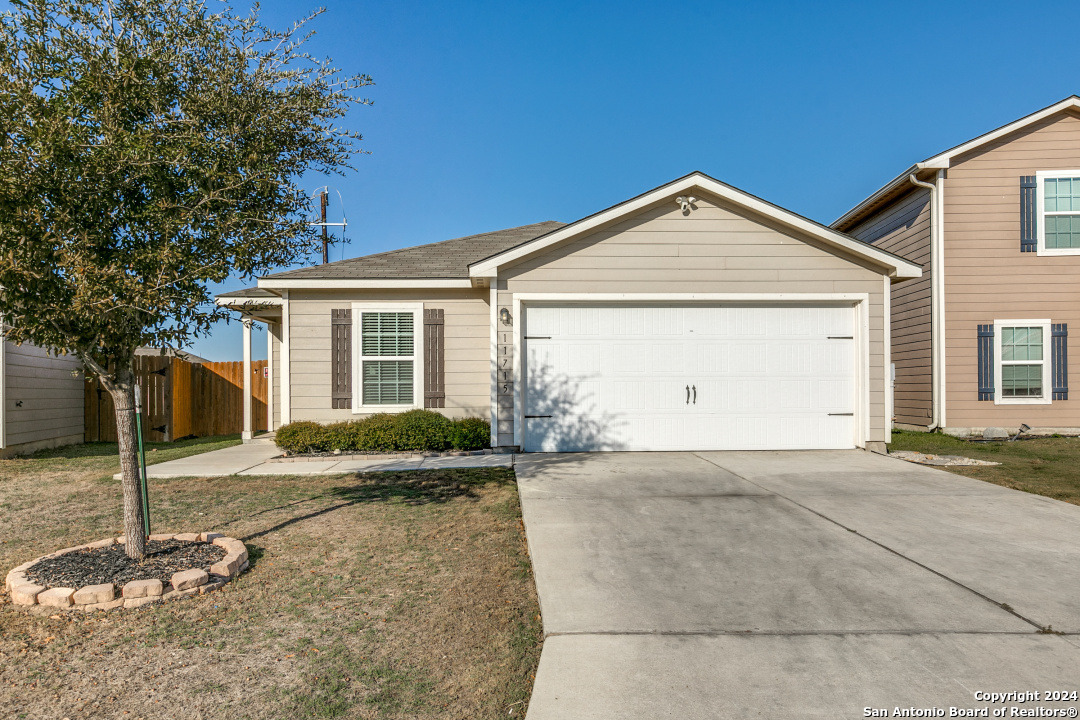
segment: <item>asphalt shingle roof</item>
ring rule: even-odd
[[[529,225],[464,237],[282,272],[267,276],[276,279],[419,279],[445,278],[463,279],[469,277],[469,265],[507,250],[563,227],[564,222],[546,221]]]
[[[215,297],[222,298],[276,298],[280,296],[268,290],[253,287],[219,294]]]

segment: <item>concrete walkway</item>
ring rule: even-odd
[[[401,458],[370,460],[324,460],[289,462],[271,462],[270,459],[282,453],[271,441],[257,439],[252,442],[148,466],[147,473],[149,478],[196,477],[212,477],[232,475],[324,475],[376,471],[480,467],[513,467],[514,455],[495,455]]]
[[[853,718],[866,716],[865,708],[965,708],[984,708],[974,691],[1077,689],[1080,642],[1080,508],[885,457],[854,452],[660,453],[519,456],[516,470],[546,636],[527,720],[618,718]],[[1078,708],[1080,702],[1026,704]]]

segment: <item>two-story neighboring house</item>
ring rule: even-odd
[[[911,166],[832,224],[833,228],[922,265],[923,277],[893,286],[891,294],[891,349],[895,375],[894,419],[897,426],[965,434],[991,427],[1016,428],[1024,422],[1036,431],[1080,432],[1080,397],[1069,398],[1069,327],[1080,334],[1080,98],[1074,96]]]

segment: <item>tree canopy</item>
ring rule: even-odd
[[[141,345],[180,348],[225,315],[212,301],[207,285],[237,274],[247,278],[300,259],[314,246],[316,232],[306,220],[310,201],[298,183],[306,172],[335,173],[347,168],[361,136],[338,123],[359,99],[353,91],[372,82],[366,75],[345,76],[304,51],[307,19],[281,32],[263,27],[255,13],[241,16],[224,6],[214,13],[200,0],[120,0],[102,3],[47,0],[12,0],[13,9],[0,16],[0,282],[0,307],[10,338],[77,354],[102,373]]]
[[[235,275],[248,278],[299,260],[313,249],[317,232],[308,222],[309,199],[299,184],[306,173],[340,173],[349,168],[362,136],[341,124],[351,106],[368,103],[355,93],[372,81],[367,75],[347,75],[305,51],[311,16],[280,32],[263,26],[256,11],[242,16],[223,4],[211,9],[203,0],[10,0],[10,10],[0,14],[0,311],[8,339],[78,356],[110,392],[116,409],[123,487],[128,555],[141,558],[145,548],[135,444],[133,354],[139,345],[181,349],[226,315],[209,294],[208,284]]]

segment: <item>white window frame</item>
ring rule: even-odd
[[[1060,178],[1080,178],[1080,169],[1068,170],[1042,171],[1036,172],[1036,207],[1037,255],[1080,255],[1080,248],[1046,248],[1045,215],[1045,180]],[[1070,213],[1054,212],[1050,215],[1080,215],[1080,212]]]
[[[353,302],[352,307],[352,384],[353,402],[352,413],[357,414],[368,414],[380,412],[397,413],[424,407],[423,320],[423,303],[401,303]],[[404,360],[411,359],[414,365],[413,372],[413,403],[389,405],[375,404],[363,405],[362,354],[362,316],[363,312],[387,312],[412,313],[414,326],[414,344],[412,356],[380,356],[372,360]]]
[[[1043,404],[1051,404],[1053,392],[1051,384],[1052,379],[1051,336],[1051,319],[1014,320],[994,320],[995,404],[1000,405],[1022,404],[1026,405]],[[1003,329],[1017,327],[1042,327],[1043,348],[1042,371],[1043,397],[1029,397],[1003,397],[1003,355],[1002,351]],[[1031,365],[1038,361],[1011,361],[1007,364]]]

